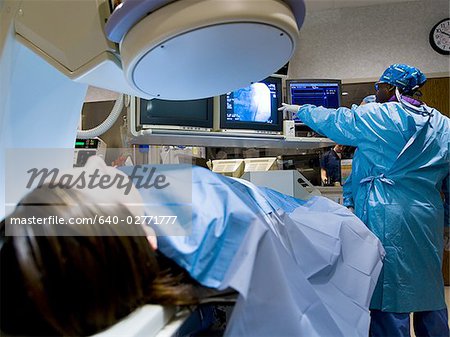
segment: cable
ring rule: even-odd
[[[122,93],[117,99],[108,117],[99,125],[91,129],[87,130],[81,130],[81,129],[77,131],[77,138],[82,139],[87,139],[97,137],[103,134],[111,128],[117,120],[121,113],[124,106],[124,96]]]

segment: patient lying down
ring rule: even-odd
[[[78,336],[95,334],[111,326],[142,305],[149,303],[178,305],[198,304],[213,292],[204,290],[234,290],[239,294],[225,333],[229,336],[367,336],[369,324],[368,304],[382,266],[383,249],[379,242],[357,218],[344,208],[322,197],[300,200],[246,182],[217,175],[205,169],[179,166],[157,166],[173,187],[155,191],[143,187],[122,198],[114,191],[97,191],[44,186],[34,190],[24,197],[14,212],[2,222],[1,275],[1,331],[9,335],[46,336]],[[148,218],[156,210],[176,216],[177,224],[170,224],[159,221],[135,221]],[[41,224],[22,221],[13,225],[13,219],[34,217],[54,219]],[[96,219],[95,223],[54,223],[58,219]],[[111,172],[103,163],[96,162],[89,165]],[[177,183],[185,184],[189,190],[184,196]],[[123,168],[121,174],[130,174],[134,168]],[[149,235],[150,227],[157,237],[157,250],[154,236]],[[142,176],[151,171],[140,166]]]

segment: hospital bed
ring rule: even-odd
[[[226,289],[222,291],[209,289],[202,289],[204,296],[199,306],[180,307],[156,305],[145,305],[135,310],[113,326],[91,337],[173,337],[175,336],[184,337],[179,334],[182,327],[184,332],[196,329],[203,331],[199,326],[207,327],[215,323],[214,321],[222,321],[226,324],[238,297],[238,293],[231,289]],[[220,308],[219,311],[226,311],[226,318],[204,318],[199,309],[203,306],[207,306],[216,308]]]
[[[137,309],[121,321],[108,329],[93,336],[94,337],[145,337],[170,337],[175,335],[177,331],[190,314],[189,311],[180,311],[173,307],[157,305],[146,305]]]

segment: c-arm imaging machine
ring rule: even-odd
[[[0,218],[5,216],[5,204],[19,201],[5,198],[5,166],[9,152],[25,148],[73,148],[82,105],[88,84],[143,98],[192,99],[218,95],[242,87],[266,77],[284,65],[293,55],[305,14],[304,0],[126,0],[117,6],[110,0],[0,0],[0,148]],[[56,167],[64,167],[59,158]],[[66,165],[71,166],[72,159],[68,158]]]
[[[114,8],[114,0],[0,0],[0,145],[3,151],[0,157],[0,186],[4,186],[5,149],[26,148],[72,148],[87,86],[91,85],[144,98],[193,99],[217,95],[242,87],[266,77],[278,69],[290,59],[296,47],[299,29],[303,23],[305,12],[304,0],[126,0]],[[5,201],[2,188],[0,203]]]
[[[116,7],[112,13],[112,4],[107,0],[85,0],[81,1],[67,0],[29,0],[25,1],[3,1],[2,16],[9,17],[15,38],[73,81],[96,86],[144,98],[191,99],[212,96],[245,86],[270,74],[289,60],[295,49],[298,32],[304,17],[303,1],[295,0],[177,0],[127,0]],[[192,86],[192,79],[197,79],[196,84]]]

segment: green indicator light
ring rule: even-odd
[[[76,147],[78,145],[85,145],[85,143],[83,142],[77,142],[75,143]]]

